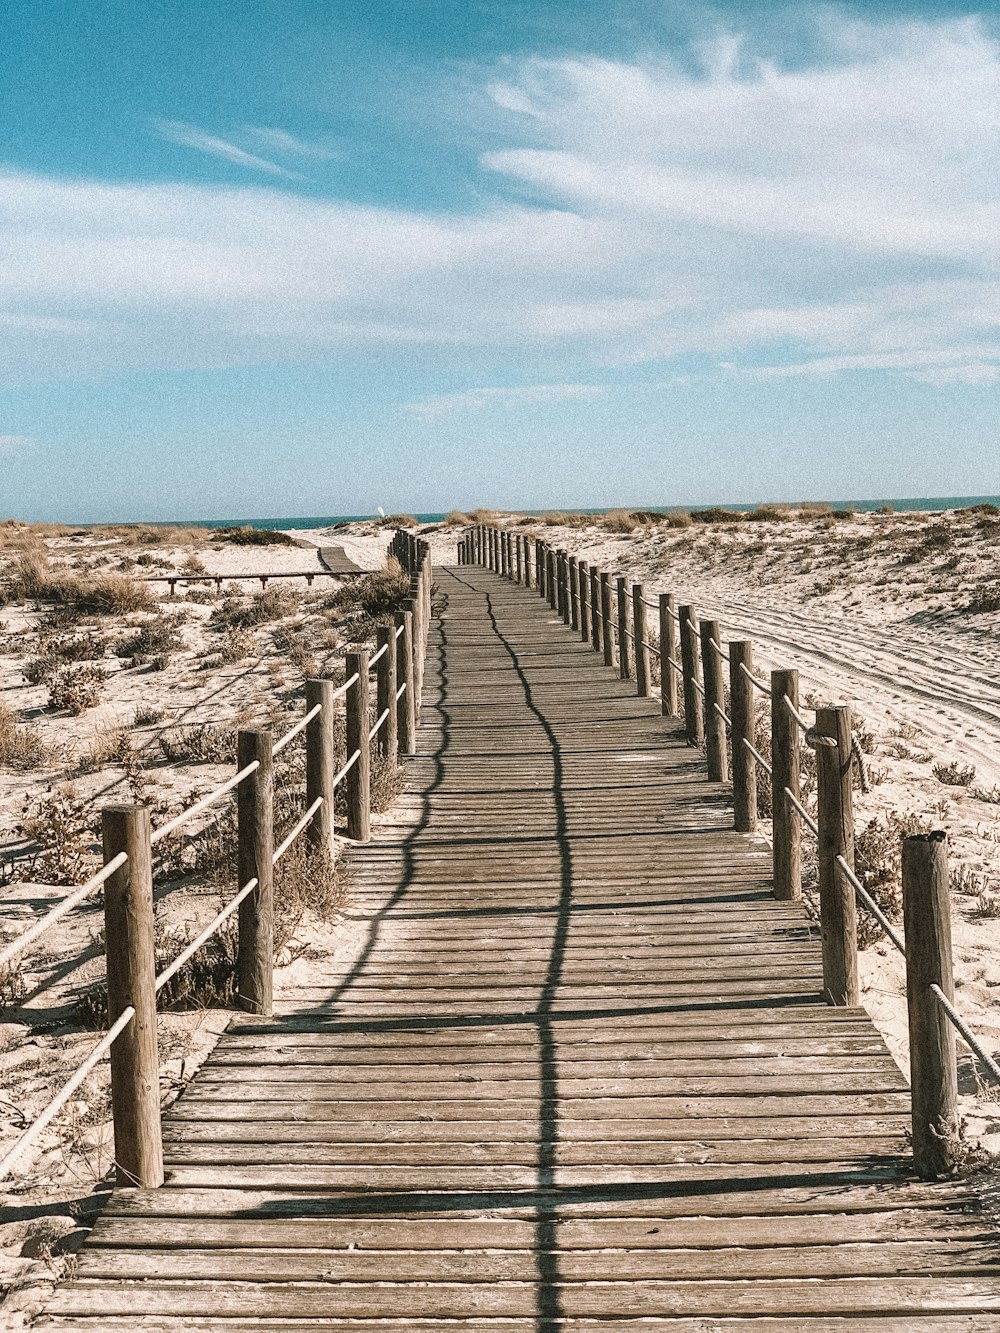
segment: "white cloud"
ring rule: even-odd
[[[30,437],[20,435],[9,434],[5,435],[0,435],[0,456],[9,456],[14,454],[25,446],[29,445],[33,442]]]
[[[272,151],[289,155],[320,160],[334,160],[343,156],[339,151],[328,148],[324,145],[303,140],[281,129],[270,127],[248,126],[246,132]]]
[[[295,179],[295,174],[268,160],[246,151],[226,140],[204,132],[186,123],[156,118],[153,125],[160,137],[168,141],[230,162],[237,165],[272,175]]]
[[[568,383],[510,387],[482,387],[441,395],[406,405],[406,410],[419,416],[437,416],[459,411],[477,411],[493,407],[509,410],[524,406],[574,400],[590,400],[604,397],[608,391],[605,386]]]
[[[877,369],[890,374],[950,375],[952,384],[987,383],[1000,331],[1000,51],[977,21],[867,25],[825,18],[826,61],[793,70],[751,61],[735,36],[705,47],[701,73],[663,57],[630,63],[594,59],[512,60],[482,76],[496,115],[481,164],[477,206],[464,213],[365,207],[297,195],[280,163],[178,122],[159,122],[166,138],[271,176],[274,189],[62,181],[10,171],[0,179],[0,376],[71,374],[127,368],[230,365],[381,344],[434,349],[440,362],[459,350],[493,348],[508,362],[510,378],[587,379],[598,369],[696,354],[761,377]],[[322,151],[280,129],[249,127],[240,140],[301,162]],[[488,188],[533,199],[518,205],[488,195]]]

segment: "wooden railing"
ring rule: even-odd
[[[536,592],[624,679],[634,679],[639,696],[652,696],[650,657],[660,660],[662,714],[683,719],[687,743],[704,748],[710,781],[732,784],[735,830],[748,833],[756,831],[758,768],[771,784],[773,893],[781,901],[802,898],[802,830],[807,828],[817,840],[819,919],[825,997],[831,1005],[859,1005],[856,908],[859,902],[906,960],[914,1162],[918,1173],[931,1178],[953,1169],[958,1148],[956,1031],[998,1084],[1000,1067],[955,1009],[946,835],[941,831],[904,838],[901,846],[904,934],[895,929],[854,872],[853,784],[857,780],[867,792],[867,774],[848,705],[819,706],[811,723],[802,715],[797,670],[774,669],[766,681],[755,674],[751,640],[723,642],[719,621],[699,619],[695,605],[678,603],[673,593],[660,593],[656,603],[647,602],[643,587],[611,574],[541,540],[483,524],[469,530],[459,544],[459,563],[479,564]],[[805,806],[800,771],[802,744],[816,751],[817,791],[815,818]],[[770,700],[770,764],[755,747],[757,693]],[[647,609],[658,615],[658,639],[649,638]]]
[[[431,603],[432,570],[428,545],[399,532],[388,549],[410,575],[409,597],[390,626],[378,627],[376,652],[361,650],[346,654],[346,679],[339,687],[326,678],[306,681],[305,715],[278,739],[267,728],[237,732],[237,773],[155,830],[146,805],[114,805],[102,809],[104,867],[0,952],[0,967],[8,966],[59,920],[103,886],[109,1031],[0,1161],[0,1180],[10,1173],[96,1065],[110,1052],[116,1174],[119,1182],[153,1189],[163,1183],[156,1006],[156,995],[233,914],[238,922],[236,993],[241,1008],[268,1017],[273,1010],[273,867],[304,832],[312,846],[334,854],[334,800],[341,783],[345,790],[347,837],[362,843],[370,838],[370,757],[372,744],[395,767],[399,753],[414,754]],[[237,795],[237,893],[174,961],[157,976],[154,941],[153,848],[236,789]],[[278,846],[274,846],[274,757],[305,734],[306,805],[300,818]],[[335,772],[334,718],[341,698],[346,712],[346,762]],[[369,677],[376,668],[376,717],[372,719]]]

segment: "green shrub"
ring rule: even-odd
[[[296,545],[295,540],[286,533],[271,529],[259,529],[247,526],[230,526],[212,530],[212,540],[242,546],[255,546]]]

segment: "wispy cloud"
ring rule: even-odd
[[[164,137],[270,177],[239,188],[55,180],[10,171],[0,183],[0,348],[12,370],[44,375],[144,366],[215,366],[315,355],[330,347],[421,346],[456,378],[458,358],[496,350],[510,378],[538,379],[542,391],[646,361],[685,373],[684,356],[753,376],[846,374],[864,370],[931,377],[941,385],[989,384],[1000,338],[1000,46],[976,20],[862,25],[827,11],[817,40],[827,46],[811,67],[733,59],[732,39],[706,50],[701,71],[671,58],[511,60],[473,92],[478,109],[494,91],[487,151],[470,169],[479,202],[464,213],[355,205],[280,188],[319,149],[278,128],[246,127],[234,143],[178,121],[157,123]],[[414,412],[467,411],[531,401],[511,390],[475,389],[410,406]]]
[[[152,124],[160,137],[168,141],[246,168],[289,179],[296,179],[296,174],[269,160],[253,154],[226,140],[204,132],[184,122],[155,118]]]
[[[247,134],[271,150],[280,154],[319,160],[337,160],[343,157],[343,152],[319,143],[304,140],[281,129],[271,127],[247,126]]]
[[[0,436],[0,456],[9,456],[16,453],[33,442],[30,437],[20,435],[6,434]]]
[[[606,386],[568,383],[510,387],[481,387],[440,395],[405,405],[405,410],[420,416],[435,416],[464,411],[478,411],[494,407],[506,410],[546,403],[597,399],[607,395]]]

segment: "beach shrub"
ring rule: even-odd
[[[72,716],[77,716],[100,702],[101,687],[106,678],[104,671],[95,665],[85,667],[63,668],[56,672],[49,685],[48,706],[55,710],[67,710]]]
[[[932,771],[939,781],[946,785],[969,787],[975,779],[976,769],[974,765],[965,765],[956,761],[943,764],[935,765]]]
[[[127,574],[116,574],[79,577],[64,571],[55,571],[50,568],[46,557],[37,553],[28,553],[21,557],[7,583],[5,591],[8,600],[19,602],[30,600],[53,602],[66,610],[85,615],[119,614],[154,609],[155,601],[149,589]]]
[[[794,516],[790,507],[786,505],[774,504],[758,504],[754,510],[746,516],[749,521],[784,522],[791,521]]]
[[[415,516],[408,514],[391,514],[381,521],[383,526],[390,526],[398,528],[415,529],[419,527],[419,521]]]
[[[178,629],[178,622],[176,616],[160,614],[143,623],[132,633],[119,640],[114,649],[116,657],[132,660],[133,665],[139,665],[158,655],[164,657],[183,645]]]
[[[72,662],[98,660],[106,654],[108,640],[94,632],[88,632],[81,635],[42,637],[40,643],[42,650],[39,655],[26,663],[23,672],[28,683],[36,685],[48,681],[60,667]]]
[[[455,510],[451,510],[446,516],[444,523],[444,527],[454,527],[465,526],[470,523],[470,517],[461,511]]]
[[[886,815],[873,818],[855,837],[855,872],[865,889],[890,921],[899,920],[902,909],[901,865],[902,844],[905,837],[929,832],[929,824],[916,815],[890,811]],[[877,921],[859,904],[857,927],[859,949],[866,949],[886,937]]]
[[[252,627],[289,616],[297,611],[299,604],[299,595],[285,588],[272,588],[253,595],[248,602],[233,594],[228,594],[214,608],[209,619],[212,624],[234,628]]]
[[[164,758],[170,762],[194,764],[212,763],[223,764],[235,762],[237,749],[236,729],[206,724],[197,724],[189,726],[170,729],[159,737],[159,745]]]
[[[739,523],[745,521],[746,516],[743,512],[719,507],[713,507],[708,509],[691,511],[690,517],[694,522],[705,523]]]
[[[970,614],[980,614],[1000,611],[1000,583],[982,586],[976,590],[966,609]]]
[[[59,886],[71,886],[84,882],[96,868],[95,843],[97,817],[88,809],[88,802],[77,796],[72,788],[59,788],[37,799],[25,801],[16,833],[38,844],[40,849],[33,862],[31,876],[44,883]]]
[[[668,528],[683,529],[692,526],[694,521],[691,513],[683,510],[668,512],[663,521]]]
[[[248,526],[229,526],[211,530],[211,539],[215,542],[221,542],[241,546],[274,546],[279,545],[292,546],[296,544],[294,539],[286,533],[278,530],[253,528]]]
[[[383,569],[368,574],[361,578],[346,582],[327,600],[326,605],[332,609],[347,610],[359,608],[372,617],[389,614],[402,609],[402,604],[409,598],[410,578],[394,558],[390,558]]]

